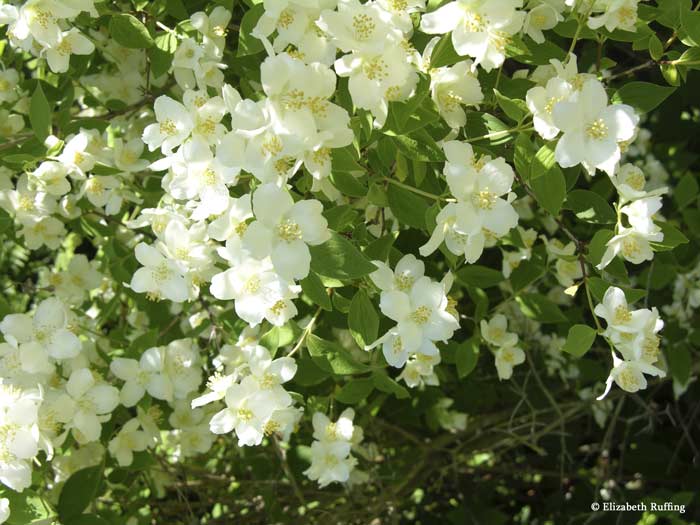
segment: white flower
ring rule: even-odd
[[[597,29],[603,26],[609,31],[620,29],[624,31],[636,31],[637,13],[638,4],[640,0],[605,0],[602,2],[596,2],[596,8],[602,7],[604,12],[597,16],[591,16],[588,20],[588,26],[592,29]]]
[[[516,345],[518,341],[518,335],[516,334],[507,332],[507,320],[505,316],[501,314],[497,314],[489,321],[481,320],[480,325],[482,337],[491,345],[499,347],[512,347]]]
[[[66,178],[68,173],[66,167],[61,163],[54,161],[43,161],[32,174],[32,178],[36,181],[39,188],[49,194],[56,196],[61,196],[67,193],[71,190],[71,186]]]
[[[545,140],[551,140],[557,136],[560,131],[553,123],[553,109],[557,103],[568,99],[572,92],[572,87],[568,82],[558,77],[554,77],[547,82],[546,87],[536,86],[528,90],[526,96],[526,103],[530,111],[533,115],[533,125],[538,134]]]
[[[147,349],[141,356],[139,360],[124,358],[114,358],[110,364],[110,369],[114,375],[125,382],[120,393],[120,399],[122,404],[127,407],[132,407],[142,398],[147,391],[152,397],[168,401],[173,400],[173,385],[171,379],[165,374],[164,367],[165,356],[163,348],[157,347]]]
[[[170,342],[164,349],[164,372],[170,380],[173,386],[173,394],[176,399],[185,399],[198,388],[201,382],[202,371],[201,370],[199,349],[191,339],[181,339]]]
[[[356,51],[368,54],[380,54],[388,44],[400,41],[403,37],[402,33],[392,22],[392,15],[386,11],[377,3],[368,3],[362,4],[356,0],[339,0],[336,11],[324,10],[316,23],[325,33],[331,36],[331,41],[344,52],[349,53]]]
[[[393,272],[390,267],[381,261],[373,261],[373,263],[378,269],[369,276],[374,283],[381,291],[386,292],[396,290],[402,292],[409,293],[412,289],[417,280],[424,276],[425,266],[423,262],[411,254],[406,254],[402,258],[396,265]]]
[[[154,110],[157,122],[146,127],[143,133],[142,139],[151,152],[160,147],[163,154],[168,155],[189,137],[194,127],[192,117],[184,105],[164,95],[157,98],[154,105]]]
[[[357,462],[350,454],[352,446],[359,443],[362,438],[362,429],[353,424],[354,413],[353,409],[349,408],[343,411],[336,422],[332,422],[329,418],[320,412],[316,412],[312,419],[314,431],[313,435],[314,439],[311,448],[311,466],[303,473],[310,479],[319,482],[319,486],[323,487],[333,482],[347,482]]]
[[[523,25],[523,29],[524,33],[531,37],[536,43],[540,44],[544,42],[545,38],[543,34],[543,30],[548,30],[554,28],[563,18],[559,12],[550,4],[545,2],[536,6],[527,13]]]
[[[133,464],[133,453],[146,450],[149,444],[149,439],[146,433],[140,429],[140,423],[137,418],[133,418],[123,425],[115,437],[109,442],[108,449],[110,453],[121,467],[125,467]]]
[[[23,369],[31,373],[52,372],[48,367],[48,356],[57,359],[70,359],[75,357],[80,353],[81,347],[80,339],[69,329],[67,310],[61,301],[55,298],[48,298],[40,303],[32,317],[24,314],[9,314],[0,323],[0,329],[10,344],[18,344]]]
[[[556,103],[552,113],[552,121],[555,127],[562,130],[563,134],[556,145],[555,154],[558,164],[565,168],[581,164],[590,174],[594,174],[597,167],[612,177],[621,156],[619,142],[629,141],[634,135],[639,118],[631,107],[623,104],[608,105],[608,98],[603,86],[598,80],[587,80],[580,92],[575,93],[570,100]]]
[[[55,294],[61,299],[69,303],[78,304],[83,300],[85,293],[98,287],[102,281],[102,275],[96,268],[96,261],[90,262],[86,256],[82,254],[76,254],[70,261],[66,270],[62,272],[55,273],[49,278],[49,282],[54,288]]]
[[[251,194],[246,194],[238,198],[229,198],[227,206],[224,212],[218,217],[209,223],[207,232],[209,236],[218,241],[226,241],[233,237],[241,237],[247,228],[249,219],[253,217],[252,209]]]
[[[0,524],[5,522],[9,519],[11,515],[9,501],[7,498],[0,498]]]
[[[217,435],[235,431],[239,446],[253,446],[261,444],[264,434],[264,429],[266,424],[276,407],[273,396],[269,391],[260,389],[258,384],[253,377],[248,376],[239,383],[231,386],[225,395],[226,408],[214,415],[210,422],[210,430]]]
[[[76,29],[73,28],[68,31],[61,33],[60,37],[57,43],[46,50],[46,56],[49,66],[54,73],[62,73],[67,72],[71,55],[86,55],[90,54],[94,51],[95,47],[93,43]]]
[[[613,360],[614,364],[606,383],[606,388],[602,395],[596,399],[601,400],[605,398],[609,392],[614,381],[619,387],[628,392],[634,393],[647,388],[646,374],[653,376],[664,377],[666,375],[664,371],[642,360],[635,360],[631,361],[623,360],[618,357],[613,352]]]
[[[525,13],[517,10],[523,5],[522,0],[500,0],[496,2],[489,0],[458,0],[450,2],[427,14],[423,15],[420,26],[421,31],[428,34],[442,34],[450,32],[454,48],[459,55],[467,55],[474,58],[474,66],[481,65],[487,72],[499,67],[505,59],[505,48],[511,36],[521,30]]]
[[[595,307],[594,312],[597,316],[604,318],[607,323],[609,329],[627,333],[635,333],[642,329],[646,320],[646,314],[644,310],[640,310],[630,311],[628,305],[624,292],[620,288],[614,287],[609,287],[606,291],[602,302]]]
[[[443,170],[452,193],[457,199],[457,203],[449,203],[436,217],[437,224],[428,242],[419,249],[421,255],[426,256],[432,253],[445,241],[449,250],[458,255],[464,254],[468,263],[473,263],[480,257],[487,242],[506,235],[510,229],[517,225],[518,216],[511,204],[510,190],[514,179],[514,172],[503,158],[492,159],[487,155],[476,161],[470,144],[457,141],[447,141],[443,146],[447,159]],[[500,198],[506,194],[508,200]]]
[[[0,103],[9,102],[13,102],[18,96],[16,89],[19,82],[19,73],[14,69],[8,68],[0,72]]]
[[[459,323],[452,314],[447,311],[448,301],[444,289],[440,283],[436,283],[427,277],[421,277],[415,284],[409,293],[400,292],[396,290],[382,293],[380,300],[380,308],[383,314],[397,322],[396,331],[401,339],[401,344],[410,352],[415,352],[424,348],[425,341],[447,341],[458,327]],[[428,355],[435,353],[429,350]]]
[[[3,431],[0,437],[0,482],[14,490],[20,492],[29,487],[31,483],[31,462],[39,450],[39,430],[37,425],[38,409],[41,402],[41,394],[36,390],[23,390],[8,384],[0,383],[0,420],[2,424]]]
[[[413,91],[418,81],[418,76],[415,68],[411,63],[411,57],[404,48],[397,44],[388,43],[381,52],[371,54],[365,53],[352,53],[339,58],[334,65],[337,75],[343,77],[349,77],[348,87],[355,106],[369,110],[376,117],[378,127],[382,127],[388,114],[388,102],[393,101],[401,101],[407,99]]]
[[[292,285],[273,270],[272,264],[268,258],[261,261],[250,257],[239,258],[247,252],[234,248],[234,238],[227,242],[227,251],[220,250],[220,254],[229,256],[235,262],[232,268],[213,276],[210,291],[215,298],[223,300],[234,300],[236,314],[242,319],[254,326],[267,319],[274,324],[281,325],[296,314],[296,309],[291,301],[297,294],[300,288]]]
[[[253,255],[259,259],[270,256],[276,272],[288,279],[302,279],[308,275],[311,257],[307,245],[319,245],[331,238],[326,219],[322,216],[323,206],[318,200],[305,200],[294,202],[289,192],[270,183],[259,187],[253,195],[253,210],[257,220],[250,224],[243,236],[243,245],[248,248]]]
[[[311,457],[312,461],[311,466],[303,473],[311,480],[318,481],[319,487],[323,488],[329,484],[335,482],[343,483],[348,481],[351,472],[354,468],[357,462],[355,458],[350,456],[351,444],[346,442],[338,441],[334,442],[316,441],[311,444]]]
[[[64,224],[58,219],[54,217],[32,218],[24,223],[19,235],[24,236],[26,247],[34,251],[44,245],[48,248],[53,250],[58,248],[65,239],[66,231]]]
[[[628,261],[634,264],[639,264],[645,261],[653,259],[654,253],[649,243],[650,241],[659,242],[663,240],[663,233],[659,231],[649,233],[641,232],[633,228],[628,228],[620,227],[618,233],[608,241],[606,251],[597,267],[600,271],[607,266],[619,253]]]
[[[229,201],[229,193],[228,186],[235,184],[239,169],[226,167],[218,158],[214,157],[208,144],[200,138],[194,138],[179,149],[177,154],[181,156],[181,162],[175,163],[171,166],[172,174],[163,179],[163,185],[171,195],[177,199],[188,200],[199,199],[199,204],[193,211],[191,218],[195,221],[203,220],[212,215],[218,215],[225,211]]]
[[[189,291],[187,283],[180,269],[175,262],[166,258],[155,248],[144,243],[139,243],[135,249],[136,259],[145,266],[137,270],[132,279],[130,285],[133,290],[138,293],[146,293],[154,299],[164,298],[175,302],[182,302],[188,299]]]
[[[495,363],[498,375],[500,380],[506,380],[511,378],[512,376],[514,366],[523,363],[525,360],[525,354],[520,348],[514,347],[502,347],[495,350]]]
[[[65,387],[75,407],[75,412],[70,424],[74,432],[74,436],[79,443],[85,443],[99,439],[103,420],[109,420],[109,414],[119,405],[119,391],[113,386],[97,383],[90,369],[84,368],[73,371]]]

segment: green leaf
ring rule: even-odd
[[[607,244],[614,235],[613,230],[602,229],[595,233],[588,246],[588,261],[595,266],[599,264],[607,248]]]
[[[306,278],[301,281],[300,284],[304,293],[316,304],[327,311],[331,311],[332,307],[331,300],[326,290],[326,288],[319,277],[315,272],[311,271]]]
[[[376,371],[371,375],[376,389],[386,393],[393,394],[398,399],[404,399],[409,397],[409,392],[401,385],[382,371]]]
[[[358,290],[352,300],[348,317],[348,326],[353,337],[361,349],[377,340],[379,324],[379,317],[374,307],[367,294],[364,290]]]
[[[475,265],[468,265],[457,271],[456,276],[458,280],[466,284],[479,288],[486,288],[494,286],[505,280],[502,272],[494,269],[479,265],[473,264]]]
[[[364,254],[372,260],[386,261],[388,258],[395,239],[391,233],[384,236],[371,242],[364,250]]]
[[[60,518],[65,524],[70,519],[80,515],[95,498],[98,492],[103,470],[101,465],[79,470],[70,476],[63,487],[60,494],[57,509]]]
[[[493,91],[499,106],[509,118],[510,118],[515,122],[520,122],[523,117],[528,113],[527,107],[523,101],[509,98],[501,94],[498,90],[494,89]]]
[[[681,20],[681,27],[693,41],[696,46],[700,46],[700,12],[692,10],[681,10],[680,18]]]
[[[331,174],[331,179],[335,187],[343,194],[352,197],[363,197],[368,193],[368,188],[362,184],[358,178],[349,173],[341,172],[336,172]]]
[[[516,297],[521,310],[526,316],[543,323],[552,323],[567,322],[568,320],[559,307],[549,299],[543,295],[535,293],[524,293]]]
[[[372,378],[357,378],[359,379],[354,379],[344,385],[335,395],[335,399],[345,404],[356,404],[367,398],[374,388],[374,382]]]
[[[690,351],[686,343],[667,346],[664,352],[668,360],[671,374],[681,385],[686,385],[690,378],[693,361]]]
[[[36,87],[31,97],[29,115],[29,120],[35,135],[40,142],[43,142],[51,133],[52,110],[41,86],[41,82],[37,82]]]
[[[514,293],[517,293],[535,281],[544,274],[545,270],[544,266],[532,260],[525,260],[520,263],[517,268],[512,271],[510,279]]]
[[[111,37],[119,44],[126,48],[137,49],[141,49],[150,48],[154,43],[153,39],[145,25],[134,16],[126,13],[122,13],[111,16],[109,27]]]
[[[696,47],[688,49],[677,59],[673,62],[678,66],[686,67],[692,69],[700,69],[700,48]]]
[[[657,242],[650,242],[650,244],[655,251],[669,251],[681,244],[685,244],[689,242],[687,237],[679,230],[668,222],[659,222],[657,223],[664,235],[663,241]]]
[[[488,113],[476,112],[470,112],[464,129],[467,137],[477,144],[483,143],[487,143],[493,146],[504,144],[512,140],[514,134],[509,126],[496,117]]]
[[[455,362],[457,367],[458,377],[461,379],[470,374],[476,366],[479,354],[479,345],[480,341],[478,337],[472,337],[472,338],[458,345],[455,350]]]
[[[164,33],[156,36],[154,41],[155,45],[149,48],[147,51],[151,66],[151,73],[156,78],[161,76],[167,73],[171,66],[174,54],[177,48],[177,37],[171,33]]]
[[[661,41],[654,33],[649,39],[648,47],[650,54],[651,58],[656,61],[660,60],[664,53],[663,43]]]
[[[321,369],[341,375],[348,375],[362,373],[369,371],[369,367],[366,365],[357,361],[349,352],[337,344],[320,338],[312,334],[307,337],[307,347],[315,363]]]
[[[95,514],[83,514],[63,520],[63,525],[110,525],[108,521]]]
[[[427,162],[441,162],[445,160],[444,154],[442,150],[431,136],[423,129],[408,135],[402,135],[394,136],[393,138],[398,148],[407,158]]]
[[[309,247],[311,254],[311,269],[320,275],[341,280],[348,280],[355,279],[376,271],[376,266],[369,261],[351,242],[333,231],[329,240],[321,245]]]
[[[514,143],[514,163],[516,172],[525,180],[529,179],[532,162],[537,150],[531,141],[528,135],[524,133],[520,133]]]
[[[0,497],[8,499],[11,513],[5,525],[25,525],[30,524],[48,517],[48,511],[40,497],[29,489],[25,489],[21,494],[11,490],[6,490],[0,494]]]
[[[394,184],[390,184],[387,189],[387,194],[389,206],[392,212],[400,223],[417,229],[426,230],[426,223],[425,219],[429,204],[424,198],[414,193]]]
[[[451,32],[443,35],[433,49],[430,59],[430,68],[436,68],[453,65],[468,58],[465,56],[460,56],[455,50],[452,43]]]
[[[357,161],[353,146],[349,146],[342,148],[333,148],[331,154],[331,162],[332,172],[343,172],[347,173],[359,171],[364,171],[364,169]]]
[[[676,90],[674,87],[666,87],[646,82],[633,81],[626,84],[615,93],[612,98],[612,103],[622,103],[630,105],[642,112],[649,112],[659,105]]]
[[[530,165],[529,174],[529,180],[533,180],[539,177],[545,176],[549,171],[552,168],[556,166],[555,154],[552,146],[546,144],[539,149],[534,156]]]
[[[589,326],[581,324],[576,324],[569,329],[567,338],[562,350],[578,358],[582,357],[591,347],[595,339],[597,334],[595,330]]]
[[[566,196],[566,180],[561,170],[555,161],[554,152],[550,145],[545,145],[536,153],[532,161],[530,172],[530,184],[533,192],[539,204],[552,215],[557,215],[559,212]]]
[[[580,220],[596,224],[608,224],[615,223],[617,218],[614,209],[605,199],[595,192],[587,190],[572,190],[566,197],[566,208],[571,209]]]
[[[321,383],[331,376],[331,372],[327,370],[322,369],[315,363],[313,358],[301,357],[297,359],[297,371],[293,379],[293,382],[303,387],[314,386]]]
[[[691,173],[688,173],[681,179],[674,189],[673,196],[679,209],[684,208],[690,204],[696,199],[700,189],[695,175]]]
[[[238,45],[237,54],[238,57],[246,56],[256,54],[263,51],[264,47],[261,41],[251,34],[261,16],[264,14],[264,5],[261,3],[255,5],[250,9],[246,11],[241,20]]]

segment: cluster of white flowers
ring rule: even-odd
[[[555,276],[560,284],[567,289],[575,285],[576,282],[583,277],[583,269],[579,257],[576,253],[576,244],[572,241],[565,245],[557,239],[547,239],[543,237],[545,239],[545,243],[548,255],[555,260]]]
[[[244,339],[235,346],[224,347],[219,361],[223,368],[210,377],[207,386],[209,391],[191,402],[192,408],[197,408],[215,402],[224,401],[226,406],[211,417],[209,424],[211,431],[216,434],[236,433],[239,446],[255,446],[260,444],[265,436],[278,435],[286,442],[301,416],[302,410],[294,406],[292,398],[282,385],[292,379],[296,373],[297,365],[293,358],[287,357],[272,359],[269,350],[253,341]]]
[[[290,183],[300,172],[311,175],[311,191],[330,201],[345,202],[331,175],[334,150],[349,147],[360,153],[353,128],[368,112],[375,128],[385,126],[392,102],[407,101],[428,78],[430,98],[451,131],[441,143],[446,159],[443,172],[450,194],[420,255],[427,257],[442,246],[471,265],[512,231],[517,249],[503,249],[503,276],[533,257],[537,231],[520,227],[516,206],[527,207],[527,197],[515,203],[514,172],[504,158],[482,155],[466,141],[452,140],[468,122],[465,108],[484,103],[478,67],[487,72],[502,66],[510,45],[525,35],[540,44],[569,8],[588,18],[590,28],[635,30],[637,0],[452,0],[426,15],[426,0],[266,0],[253,32],[269,55],[261,64],[259,83],[241,84],[241,93],[225,81],[224,51],[231,12],[219,5],[208,13],[198,12],[174,30],[157,23],[175,48],[170,69],[175,82],[152,72],[153,60],[145,50],[125,48],[98,30],[84,35],[70,24],[82,13],[97,18],[94,0],[31,0],[0,5],[0,25],[6,25],[10,45],[45,60],[54,74],[68,71],[71,55],[89,55],[96,49],[107,62],[96,74],[81,75],[75,98],[77,124],[93,116],[108,119],[108,126],[65,131],[64,141],[49,135],[46,155],[15,178],[14,171],[0,167],[0,206],[12,216],[27,249],[65,250],[53,269],[41,270],[39,285],[52,296],[34,303],[32,313],[5,315],[0,329],[0,482],[18,492],[31,485],[32,464],[60,447],[71,451],[51,462],[57,483],[83,467],[100,463],[108,452],[120,467],[132,465],[136,454],[163,446],[173,461],[208,452],[219,434],[235,433],[239,446],[258,446],[267,438],[289,440],[304,412],[283,385],[293,379],[298,367],[292,356],[276,357],[260,343],[260,325],[283,326],[297,315],[296,300],[311,269],[311,248],[332,239],[322,201],[295,194]],[[653,258],[652,243],[664,240],[655,218],[660,209],[664,171],[645,145],[649,138],[637,129],[639,118],[629,105],[609,103],[605,87],[594,75],[579,73],[574,57],[535,69],[526,99],[536,132],[546,141],[556,141],[555,159],[563,169],[580,165],[591,175],[604,170],[619,193],[617,226],[598,268],[603,269],[619,254],[634,265]],[[113,349],[100,336],[97,305],[81,317],[72,311],[107,283],[97,262],[112,240],[95,235],[98,254],[92,261],[73,245],[65,225],[78,218],[83,229],[124,221],[116,231],[140,263],[127,286],[151,300],[196,301],[181,331],[231,310],[206,304],[202,289],[230,305],[246,326],[235,344],[221,347],[204,394],[200,392],[205,363],[196,340],[186,337],[134,353],[128,346],[148,329],[149,316],[135,310],[124,314],[124,345]],[[379,309],[396,324],[364,350],[381,346],[384,359],[410,388],[439,384],[435,368],[442,360],[437,344],[447,342],[460,326],[454,300],[448,296],[454,277],[448,272],[440,283],[425,275],[425,264],[409,253],[392,267],[378,260],[371,278],[379,292]],[[614,365],[603,398],[614,382],[631,393],[646,387],[645,374],[661,376],[658,332],[663,326],[656,309],[630,311],[621,289],[610,287],[595,312],[609,323],[603,336],[612,344]],[[318,411],[313,416],[312,462],[305,474],[321,486],[352,481],[357,460],[350,452],[364,439],[350,408],[335,423]],[[499,379],[509,379],[526,356],[504,314],[480,322],[480,335],[493,350]],[[24,129],[30,102],[17,69],[0,70],[0,137],[13,137]],[[560,285],[571,289],[584,275],[577,245],[543,237]],[[510,325],[526,321],[560,370],[562,337],[545,333],[515,308]],[[450,409],[454,401],[442,397],[433,409],[440,426],[453,432],[466,428],[466,415]],[[462,60],[448,67],[437,64],[437,52],[449,39]],[[164,194],[155,200],[139,176],[148,169],[157,172]],[[88,97],[124,103],[126,110],[97,111]],[[433,37],[419,54],[410,42],[415,28]],[[334,98],[339,77],[346,78],[351,102]],[[641,155],[654,183],[648,184],[640,166],[624,160]],[[168,90],[153,101],[153,112],[138,110],[151,101],[150,88]],[[367,229],[378,238],[392,210],[382,210],[382,227]],[[0,498],[0,524],[9,516],[8,500]],[[102,431],[119,405],[113,432]],[[695,289],[687,307],[698,308],[700,297]],[[210,341],[217,337],[214,326],[199,336]],[[126,202],[140,205],[120,217]],[[169,430],[160,429],[164,407]],[[170,305],[173,314],[185,311],[182,305]],[[153,234],[131,232],[148,226]]]
[[[36,169],[19,177],[15,186],[0,187],[0,206],[14,217],[21,226],[20,234],[24,237],[26,246],[33,250],[45,246],[53,250],[60,246],[66,235],[64,222],[81,216],[83,212],[79,204],[86,201],[99,214],[115,215],[119,212],[125,200],[136,202],[140,201],[130,187],[135,173],[148,166],[148,162],[140,159],[144,146],[139,138],[122,138],[110,139],[107,133],[103,134],[96,130],[81,129],[79,133],[69,136],[64,144],[53,136],[49,140],[57,153],[38,165]],[[92,172],[112,173],[108,175],[99,175]]]
[[[437,224],[428,242],[419,249],[421,255],[427,256],[434,252],[444,241],[449,251],[457,255],[464,255],[467,263],[475,263],[482,254],[484,247],[493,246],[499,238],[504,236],[517,225],[518,216],[511,203],[515,197],[511,190],[515,175],[512,169],[502,157],[492,159],[488,154],[477,158],[470,143],[455,141],[447,141],[443,146],[447,160],[443,171],[452,195],[456,198],[456,202],[450,202],[440,211],[436,218]]]
[[[580,8],[583,12],[586,8],[590,14],[587,23],[591,29],[597,29],[603,27],[609,31],[619,30],[634,32],[636,28],[638,4],[642,0],[587,0],[582,4],[587,4]],[[567,3],[573,3],[574,0],[567,0]]]
[[[14,137],[25,128],[25,121],[22,114],[26,113],[27,105],[27,98],[20,89],[20,76],[16,69],[12,68],[7,68],[0,71],[0,105],[8,107],[0,109],[0,137],[6,138],[10,138]],[[6,189],[4,188],[9,182],[9,176],[11,171],[3,167],[0,171],[0,189]]]
[[[352,474],[356,474],[355,467],[358,461],[351,454],[352,448],[360,443],[363,438],[362,428],[353,424],[354,412],[353,408],[347,408],[342,412],[337,421],[333,422],[324,413],[316,412],[312,417],[314,441],[311,446],[311,466],[303,473],[311,479],[318,482],[320,487],[324,487],[329,484],[335,482],[344,483],[349,481]]]
[[[208,87],[219,89],[224,85],[224,75],[222,71],[226,66],[222,62],[227,30],[232,14],[222,6],[217,6],[208,15],[202,11],[194,13],[190,18],[190,22],[197,32],[195,38],[188,36],[182,39],[178,44],[173,57],[172,66],[172,71],[178,85],[184,89],[200,89],[204,90]]]
[[[52,71],[56,73],[67,72],[71,55],[87,55],[92,53],[95,47],[91,40],[69,24],[84,11],[92,17],[99,16],[92,0],[29,0],[20,3],[19,7],[5,2],[0,7],[0,26],[7,25],[7,36],[12,46],[46,59]]]
[[[639,118],[630,106],[623,104],[609,105],[604,85],[591,74],[578,73],[576,58],[573,54],[565,65],[554,58],[551,62],[553,69],[545,85],[531,88],[526,94],[526,103],[533,116],[533,123],[536,131],[544,140],[553,140],[561,133],[556,145],[555,154],[557,163],[564,168],[580,165],[592,176],[598,168],[612,177],[615,173],[621,158],[621,149],[634,138]]]
[[[606,250],[598,267],[603,270],[619,253],[626,260],[634,264],[639,264],[653,258],[653,252],[649,242],[661,242],[665,238],[660,228],[654,221],[654,217],[662,206],[662,200],[660,196],[668,190],[664,187],[649,191],[645,191],[646,179],[642,170],[637,166],[630,164],[623,164],[611,180],[619,192],[618,211],[618,220],[615,231],[615,236],[608,241]],[[629,226],[625,226],[622,222],[622,216],[626,217]]]
[[[665,326],[656,308],[646,309],[630,310],[623,290],[616,287],[609,287],[605,294],[602,303],[597,305],[594,310],[596,315],[605,319],[607,326],[604,335],[621,357],[613,350],[613,368],[607,381],[605,392],[597,399],[603,399],[609,392],[613,382],[626,391],[633,393],[646,388],[647,382],[645,375],[664,377],[666,373],[655,365],[661,357],[660,348],[660,339],[657,333]]]
[[[88,341],[82,341],[74,332],[80,333],[79,320],[59,299],[49,298],[40,303],[33,314],[8,314],[0,323],[5,342],[0,344],[0,352],[3,386],[1,396],[5,412],[0,418],[3,427],[0,466],[0,481],[19,492],[29,486],[31,481],[31,463],[40,450],[45,451],[48,458],[52,458],[54,446],[62,445],[69,431],[79,445],[99,440],[103,421],[107,421],[119,402],[118,390],[106,382],[91,366],[91,361],[96,359]]]
[[[501,314],[497,314],[489,321],[481,320],[480,325],[482,338],[493,347],[495,358],[495,364],[498,374],[499,380],[510,379],[512,375],[514,367],[525,362],[525,352],[517,346],[519,339],[518,335],[507,331],[507,320],[505,316]]]
[[[432,368],[440,362],[440,351],[434,343],[448,341],[459,326],[454,307],[447,296],[453,280],[452,275],[448,273],[440,284],[424,274],[425,270],[423,262],[408,253],[398,262],[394,271],[383,262],[373,261],[378,269],[369,276],[380,291],[380,308],[383,314],[396,322],[395,326],[365,349],[370,350],[380,345],[387,363],[396,368],[406,367],[400,376],[409,386],[413,387],[423,383],[437,384],[437,379]]]

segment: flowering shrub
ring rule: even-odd
[[[2,0],[0,4],[0,334],[0,523],[83,525],[259,523],[608,523],[688,523],[698,490],[700,392],[696,383],[700,294],[698,180],[700,13],[690,0],[243,0]],[[598,502],[667,503],[663,510],[596,515]]]

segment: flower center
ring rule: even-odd
[[[277,227],[277,234],[279,238],[285,241],[290,242],[302,239],[302,234],[300,226],[294,221],[289,219],[286,219],[280,223]]]
[[[602,140],[608,136],[608,128],[605,122],[600,117],[587,126],[586,130],[586,134],[591,138],[597,140]]]
[[[410,314],[410,318],[415,324],[422,325],[428,322],[431,314],[431,310],[425,306],[419,306],[415,311]]]
[[[627,307],[622,305],[616,307],[614,314],[614,324],[620,324],[628,322],[631,320],[632,316]]]
[[[161,122],[159,127],[161,134],[169,136],[175,135],[177,132],[177,128],[175,122],[171,119],[166,119],[162,122]]]
[[[473,195],[472,199],[476,207],[483,210],[488,210],[492,209],[497,199],[497,195],[489,190],[482,190]]]
[[[372,37],[376,25],[372,17],[366,14],[358,14],[353,17],[352,25],[355,33],[355,38],[359,41],[365,41]]]
[[[257,276],[251,276],[246,282],[245,287],[245,291],[249,294],[254,294],[258,293],[261,287],[261,279]]]

